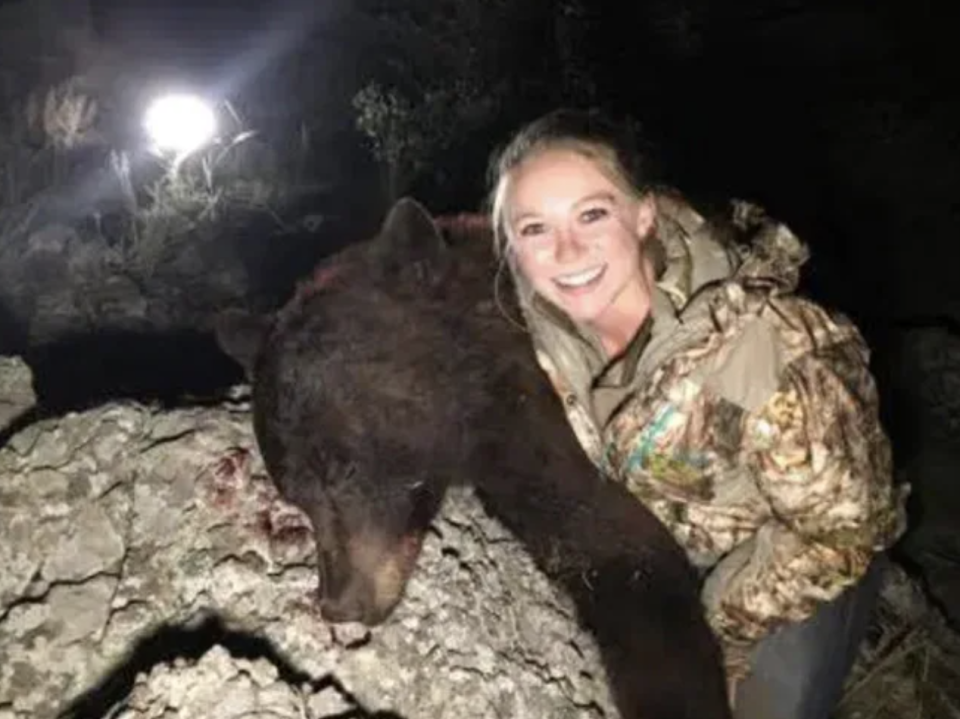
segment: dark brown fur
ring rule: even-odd
[[[451,481],[472,483],[488,511],[512,530],[541,567],[574,601],[582,621],[596,635],[621,715],[633,719],[718,719],[730,717],[718,648],[701,612],[697,578],[681,549],[654,516],[620,486],[601,477],[576,442],[553,391],[535,363],[530,339],[505,319],[491,301],[495,266],[489,232],[469,218],[445,222],[446,240],[419,204],[405,199],[392,210],[379,236],[331,257],[275,318],[254,318],[236,313],[225,314],[218,333],[223,348],[245,366],[253,379],[255,432],[269,472],[285,497],[305,510],[314,523],[321,565],[321,612],[330,620],[384,621],[400,600],[423,537]]]

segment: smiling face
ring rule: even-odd
[[[603,171],[598,161],[574,150],[557,148],[540,151],[525,160],[512,171],[506,198],[504,218],[511,249],[520,271],[536,292],[566,312],[573,321],[587,324],[597,331],[607,349],[613,353],[628,342],[650,311],[651,283],[642,255],[642,243],[654,224],[655,206],[651,200],[631,197]]]

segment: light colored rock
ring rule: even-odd
[[[343,713],[353,708],[333,686],[315,689],[291,686],[281,679],[275,666],[265,659],[251,660],[234,658],[224,647],[215,646],[197,661],[180,661],[156,666],[149,673],[140,675],[129,697],[118,709],[114,719],[167,719],[173,713],[179,719],[315,719]]]
[[[36,400],[32,385],[32,373],[24,361],[18,357],[6,357],[0,356],[0,431],[2,431],[15,419],[33,406]]]
[[[570,604],[558,595],[501,525],[486,516],[470,492],[453,492],[435,525],[405,599],[391,620],[380,628],[332,627],[320,621],[311,598],[316,582],[312,533],[304,516],[279,500],[255,449],[246,405],[241,400],[222,407],[161,411],[136,404],[114,404],[39,422],[20,431],[0,450],[0,672],[0,713],[4,719],[46,719],[95,689],[103,689],[95,704],[81,705],[83,716],[118,716],[127,718],[339,717],[345,710],[393,712],[406,718],[541,717],[580,719],[614,715],[592,639],[576,627]],[[127,663],[140,674],[133,688],[110,685]],[[256,648],[242,660],[223,649],[238,643]],[[288,684],[291,676],[310,679],[309,685]]]

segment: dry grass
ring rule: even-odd
[[[128,159],[125,155],[113,154],[111,169],[126,200],[126,212],[131,220],[127,232],[114,247],[122,255],[118,258],[127,268],[150,272],[168,248],[204,227],[215,227],[234,212],[257,212],[269,215],[282,225],[276,206],[282,203],[285,183],[282,178],[272,177],[260,167],[246,167],[250,158],[246,142],[254,136],[251,132],[239,131],[226,141],[205,149],[188,158],[156,158],[160,172],[154,180],[138,187],[132,176]]]
[[[920,590],[898,567],[890,573],[874,616],[871,634],[848,681],[845,696],[834,715],[835,719],[960,719],[960,636],[948,627],[939,612],[926,601]]]

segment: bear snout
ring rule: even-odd
[[[394,541],[368,536],[351,541],[337,566],[330,566],[329,559],[322,562],[319,605],[321,617],[331,623],[361,622],[369,627],[384,622],[402,598],[406,583],[413,570],[421,543],[421,537],[406,536]]]

